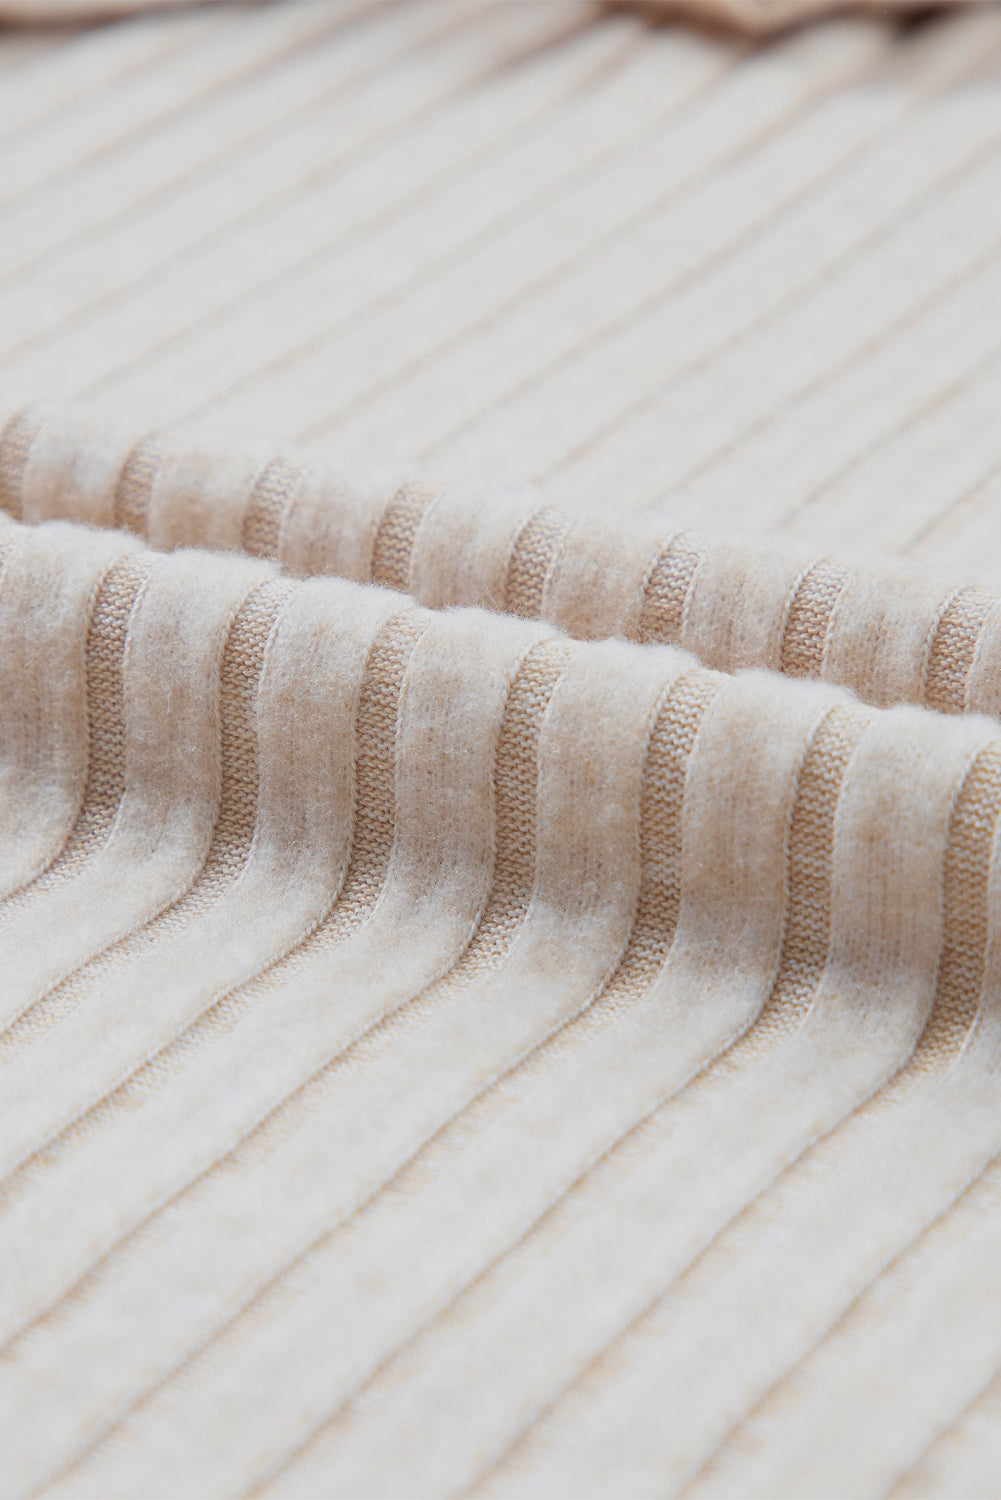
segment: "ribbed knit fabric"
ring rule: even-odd
[[[1001,1496],[1001,592],[995,350],[1001,219],[1001,11],[975,8],[908,26],[882,18],[837,19],[756,48],[572,1],[283,3],[160,12],[96,27],[0,35],[0,1493],[8,1497],[828,1497]]]
[[[0,188],[0,387],[44,400],[84,399],[114,422],[133,413],[152,427],[210,423],[282,447],[305,444],[354,473],[391,462],[407,476],[508,488],[534,481],[557,509],[657,512],[664,530],[795,532],[833,555],[895,553],[955,568],[959,581],[1001,589],[1001,564],[990,542],[1000,456],[993,434],[1001,190],[1001,14],[975,6],[903,31],[883,19],[839,19],[756,49],[568,1],[383,5],[282,0],[282,4],[193,8],[86,31],[74,38],[7,32]]]
[[[124,427],[111,436],[78,413],[10,404],[0,411],[0,508],[27,523],[58,519],[126,528],[160,550],[205,546],[274,559],[293,577],[324,573],[401,590],[428,607],[475,606],[551,623],[579,640],[615,638],[681,646],[715,670],[761,668],[838,683],[877,707],[914,702],[948,713],[974,712],[1001,715],[1001,595],[894,559],[851,565],[830,561],[803,543],[776,536],[723,536],[665,531],[663,520],[562,512],[529,488],[512,492],[408,480],[394,472],[355,473],[238,444],[223,452]]]

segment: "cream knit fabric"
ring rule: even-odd
[[[284,3],[159,12],[90,28],[0,33],[0,1494],[14,1496],[916,1497],[1001,1495],[1001,659],[996,319],[1001,235],[1001,11],[975,8],[908,27],[881,17],[830,20],[759,49],[571,1]]]
[[[874,705],[923,704],[943,712],[973,711],[1001,716],[1001,599],[989,590],[891,560],[845,566],[782,537],[718,536],[666,532],[660,517],[642,521],[562,512],[528,488],[511,493],[410,481],[394,472],[352,473],[251,447],[223,451],[125,427],[108,434],[79,413],[12,404],[0,424],[0,505],[11,516],[34,524],[56,518],[130,530],[159,550],[195,547],[235,550],[278,561],[284,571],[299,577],[325,573],[403,591],[428,607],[475,606],[551,623],[577,639],[619,638],[685,647],[710,667],[730,672],[756,667],[838,683]]]

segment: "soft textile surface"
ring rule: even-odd
[[[81,31],[4,33],[0,48],[0,1486],[3,1496],[925,1496],[1001,1495],[1001,466],[996,421],[1001,212],[1001,12],[975,8],[910,27],[876,17],[832,21],[759,49],[575,3],[284,4],[152,14]]]
[[[531,619],[544,619],[580,640],[622,637],[648,644],[680,645],[720,671],[760,668],[838,683],[873,705],[924,704],[943,712],[1001,714],[1001,597],[987,589],[891,560],[849,565],[827,558],[808,545],[773,536],[716,536],[666,531],[661,517],[624,520],[612,514],[566,514],[527,487],[511,493],[409,480],[399,471],[352,472],[251,446],[220,450],[123,424],[109,433],[81,411],[8,403],[0,406],[0,508],[16,519],[38,523],[56,518],[130,530],[160,551],[192,547],[225,549],[276,560],[293,576],[326,573],[402,591],[428,607],[478,606]]]
[[[996,830],[1001,816],[1001,739],[992,720],[863,707],[842,691],[765,674],[716,675],[667,647],[572,642],[544,626],[472,610],[426,611],[393,593],[326,577],[296,583],[264,563],[197,552],[153,553],[121,533],[6,522],[0,597],[5,704],[3,1274],[4,1492],[74,1494],[536,1494],[881,1492],[901,1478],[939,1424],[978,1393],[1001,1358],[997,1289],[1001,1204]],[[990,1482],[990,1447],[961,1456]]]

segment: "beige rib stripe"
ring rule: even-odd
[[[343,892],[329,919],[319,930],[314,941],[325,943],[341,939],[373,906],[385,876],[391,852],[395,821],[394,779],[395,767],[395,740],[399,699],[408,660],[427,623],[408,612],[392,619],[376,639],[368,660],[358,711],[358,752],[355,781],[356,822],[353,834],[351,858]],[[274,982],[267,975],[262,983]]]
[[[509,562],[505,590],[505,606],[512,614],[534,619],[540,616],[546,579],[568,525],[567,519],[552,509],[547,508],[540,511],[528,521],[517,537]]]
[[[701,556],[698,550],[682,535],[675,539],[656,561],[645,587],[643,608],[640,621],[640,639],[645,642],[673,643],[680,639],[686,603]]]
[[[139,536],[145,536],[149,496],[158,471],[163,461],[164,453],[157,439],[148,437],[139,441],[129,453],[115,486],[112,510],[115,525],[130,531]]]
[[[27,408],[9,418],[0,433],[0,508],[19,519],[21,511],[20,493],[23,475],[33,441],[41,427],[42,417]]]
[[[219,815],[212,840],[218,852],[216,856],[228,875],[246,856],[253,830],[258,789],[254,726],[256,695],[267,641],[288,590],[280,584],[267,583],[250,595],[238,614],[226,642],[221,665],[219,695],[222,773]]]
[[[19,713],[3,717],[3,799],[7,809],[2,882],[5,896],[30,883],[58,857],[79,817],[86,780],[88,751],[86,675],[86,635],[104,575],[131,548],[116,537],[94,533],[82,537],[77,529],[58,526],[28,533],[12,526],[6,533],[4,569],[0,574],[0,628],[4,634],[0,661],[5,699],[20,680],[23,696]],[[55,553],[61,553],[65,565],[53,578],[52,565]]]
[[[782,637],[780,668],[789,675],[796,677],[819,677],[823,675],[824,655],[833,612],[847,581],[846,569],[822,561],[810,568],[799,583],[792,598]]]
[[[783,948],[774,987],[762,1012],[752,1028],[716,1065],[728,1071],[740,1067],[761,1048],[770,1046],[796,1028],[810,1006],[829,955],[831,911],[831,865],[838,800],[852,754],[869,722],[869,715],[858,709],[839,707],[831,710],[819,727],[806,752],[790,822],[788,848],[788,877],[789,891]]]
[[[105,578],[87,631],[88,773],[81,818],[56,866],[43,877],[46,881],[71,875],[88,853],[106,837],[124,788],[125,754],[123,663],[129,617],[148,575],[148,564],[130,556],[114,566]]]
[[[416,486],[404,486],[393,497],[383,514],[376,532],[372,555],[371,575],[372,582],[404,592],[408,591],[410,557],[416,533],[433,493]]]
[[[682,808],[685,772],[703,716],[722,683],[711,675],[702,673],[683,678],[669,689],[652,727],[643,774],[642,838],[643,876],[637,910],[629,947],[599,1006],[624,1005],[654,978],[667,952],[678,923],[681,898],[681,866]]]
[[[925,693],[925,701],[929,707],[942,712],[963,712],[967,706],[967,681],[981,634],[997,601],[983,589],[969,588],[960,591],[946,604],[930,644]]]
[[[149,574],[149,561],[128,555],[109,569],[101,584],[88,625],[86,642],[87,732],[87,774],[79,816],[59,857],[4,909],[9,912],[31,895],[49,890],[55,883],[69,878],[107,838],[124,789],[125,769],[125,738],[122,669],[129,618]]]
[[[944,934],[935,1007],[917,1054],[924,1066],[942,1067],[952,1060],[965,1040],[981,1005],[989,934],[989,877],[1001,812],[1001,760],[997,744],[990,744],[977,756],[963,782],[951,818],[943,872]]]
[[[266,466],[253,488],[243,521],[242,540],[243,549],[254,556],[271,558],[277,556],[282,520],[301,480],[298,468],[287,459],[277,458]]]

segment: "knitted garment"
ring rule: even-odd
[[[281,1],[0,33],[0,1492],[5,1497],[790,1497],[1001,1496],[1001,438],[1001,10],[969,7],[910,26],[883,16],[835,18],[758,47],[568,0]]]

